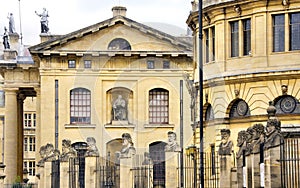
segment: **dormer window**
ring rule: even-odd
[[[108,48],[108,50],[131,50],[131,46],[128,41],[122,38],[117,38],[113,40],[109,43]]]

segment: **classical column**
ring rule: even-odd
[[[16,177],[17,175],[17,160],[18,156],[17,147],[18,143],[17,142],[18,131],[17,124],[18,123],[17,118],[17,88],[13,88],[15,89],[6,89],[5,92],[5,106],[6,104],[5,113],[5,118],[4,145],[4,164],[6,165],[5,172],[6,177],[5,179],[5,183],[12,183]]]
[[[35,132],[36,144],[36,150],[39,151],[39,150],[41,146],[41,118],[40,120],[41,114],[41,101],[40,88],[35,88],[36,94],[36,128]],[[37,152],[36,153],[35,158],[36,156],[36,161],[39,161],[41,158],[39,152]]]
[[[25,94],[19,93],[17,95],[17,129],[18,133],[17,140],[18,144],[17,145],[17,176],[20,176],[22,182],[23,178],[23,150],[24,135],[23,118],[23,104],[26,97]]]

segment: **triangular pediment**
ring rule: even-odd
[[[30,48],[31,53],[69,53],[73,52],[77,53],[92,52],[102,52],[102,53],[114,51],[113,49],[109,48],[110,43],[115,39],[123,39],[129,43],[131,48],[130,51],[135,52],[151,51],[154,52],[183,52],[181,53],[191,52],[192,48],[192,44],[183,40],[152,28],[122,16],[115,16],[115,17],[65,35],[60,36],[56,38],[31,47]],[[118,49],[118,51],[122,51],[122,49]]]

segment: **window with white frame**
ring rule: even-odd
[[[81,123],[90,124],[91,114],[91,94],[89,90],[82,88],[76,88],[70,91],[70,123],[73,124]]]
[[[157,88],[149,91],[149,123],[152,124],[168,124],[169,122],[169,93],[167,90],[159,88]]]
[[[35,136],[31,136],[25,135],[24,138],[24,151],[27,152],[35,152],[36,150],[36,145]]]
[[[24,127],[27,128],[32,128],[36,127],[36,113],[34,112],[24,112],[23,120],[24,122]]]
[[[30,160],[25,160],[23,164],[24,164],[24,167],[22,168],[27,169],[29,177],[30,176],[34,176],[36,175],[35,162],[36,161]]]

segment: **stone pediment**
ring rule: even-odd
[[[129,19],[123,16],[115,16],[115,17],[73,32],[65,35],[59,36],[55,38],[31,47],[29,49],[31,53],[35,53],[47,55],[56,54],[64,55],[71,54],[99,53],[105,54],[109,54],[116,51],[120,52],[124,51],[124,55],[127,51],[140,53],[145,52],[174,53],[182,54],[191,53],[192,45],[184,40],[170,35]],[[108,48],[110,42],[117,38],[124,39],[130,44],[131,48],[130,50],[112,50]]]

